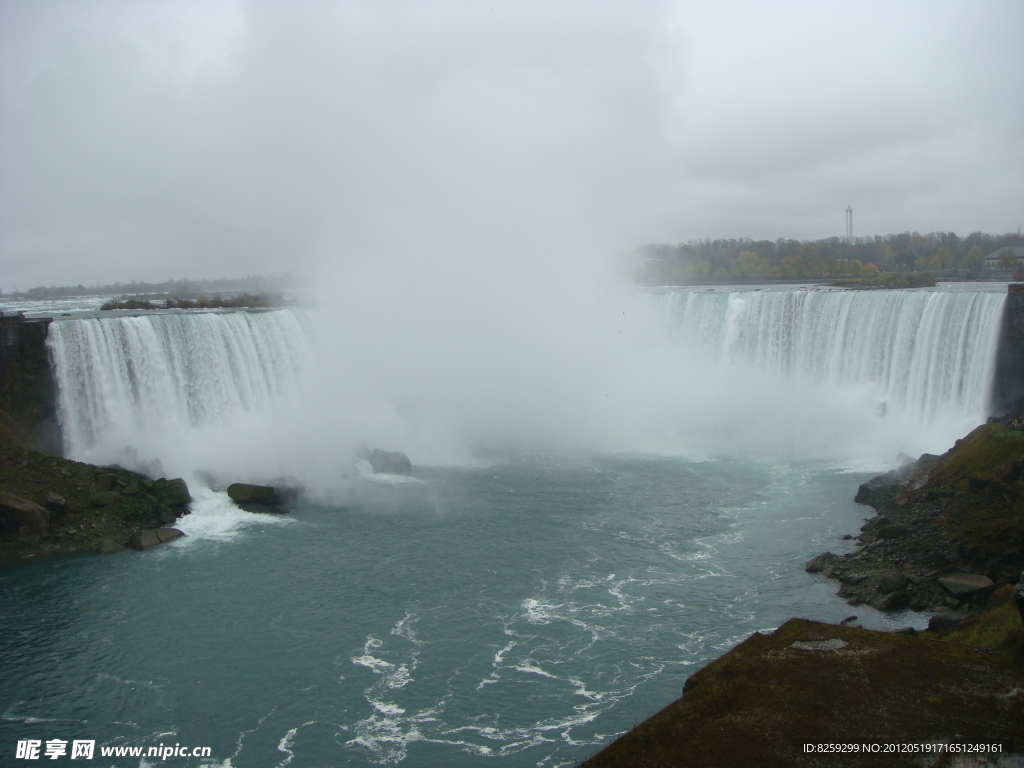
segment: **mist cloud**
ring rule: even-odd
[[[363,258],[418,277],[468,274],[478,281],[509,280],[520,266],[569,274],[642,242],[710,236],[819,237],[841,232],[845,205],[853,203],[859,233],[938,229],[1007,231],[1019,225],[1024,148],[1021,82],[1024,54],[1014,38],[1024,16],[1019,3],[863,4],[855,8],[821,3],[518,3],[514,4],[318,2],[294,6],[274,2],[158,3],[47,0],[31,3],[1,2],[0,149],[4,171],[0,185],[0,287],[296,272],[339,278]]]

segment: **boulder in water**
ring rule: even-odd
[[[805,564],[805,572],[818,573],[823,571],[841,560],[838,556],[830,552],[825,552],[813,558]]]
[[[98,554],[112,554],[124,551],[126,551],[126,547],[108,538],[105,538],[100,540],[96,550]]]
[[[273,487],[246,483],[233,483],[227,487],[228,496],[238,504],[253,504],[279,506],[281,502]]]
[[[131,548],[139,550],[146,549],[157,545],[161,543],[158,535],[155,530],[142,530],[132,534],[129,539],[128,544]]]
[[[128,545],[134,549],[140,550],[150,548],[159,544],[168,542],[184,536],[183,532],[177,529],[165,528],[137,531],[129,538]]]
[[[406,475],[411,474],[412,470],[411,462],[406,454],[398,451],[385,451],[374,449],[369,453],[368,460],[375,474],[387,474]]]
[[[271,479],[267,484],[272,487],[281,505],[291,504],[299,500],[305,494],[305,486],[296,478],[290,475]]]

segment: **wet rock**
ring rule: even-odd
[[[877,586],[878,592],[882,594],[888,594],[905,588],[908,582],[906,576],[901,573],[893,571],[882,575],[879,579]]]
[[[911,534],[912,530],[908,525],[892,524],[888,524],[878,529],[876,534],[878,539],[893,539],[902,537]]]
[[[930,617],[928,627],[929,631],[944,633],[956,628],[963,620],[964,616],[954,616],[946,614],[937,614]]]
[[[860,486],[854,500],[858,503],[870,506],[876,506],[880,503],[892,498],[895,494],[895,490],[898,479],[896,472],[890,472],[883,475],[876,476]]]
[[[178,519],[178,514],[168,506],[164,505],[157,505],[155,510],[161,523],[168,525],[174,522]]]
[[[272,488],[281,504],[285,505],[297,502],[305,494],[305,487],[298,479],[293,476],[284,476],[271,479],[267,484]]]
[[[0,539],[12,541],[36,541],[46,538],[49,534],[50,512],[43,507],[33,502],[8,493],[0,493]]]
[[[864,581],[867,577],[865,574],[856,572],[846,572],[838,576],[838,578],[844,585],[851,586],[857,585]]]
[[[126,551],[126,547],[110,539],[105,538],[100,540],[96,550],[98,554],[114,554],[119,552]]]
[[[144,530],[133,533],[129,539],[128,543],[129,547],[139,550],[150,548],[162,543],[156,531],[157,530]]]
[[[877,609],[883,611],[887,611],[898,610],[907,607],[910,603],[913,596],[913,591],[909,589],[902,589],[885,595],[880,595],[868,601],[868,604]]]
[[[145,530],[135,532],[129,539],[128,544],[131,548],[139,550],[146,549],[183,537],[184,533],[177,529],[164,527],[164,528]]]
[[[161,479],[154,481],[151,493],[159,499],[161,503],[171,507],[186,505],[192,500],[186,483],[183,478],[167,479]]]
[[[280,500],[273,487],[243,483],[234,483],[228,486],[227,491],[230,498],[240,505],[245,504],[252,504],[272,506],[280,506]]]
[[[177,529],[169,527],[165,527],[155,530],[160,543],[166,543],[173,540],[184,537],[185,534],[181,531]]]
[[[953,596],[960,600],[975,599],[994,589],[994,584],[988,577],[978,574],[954,574],[938,579],[939,583]]]
[[[45,495],[44,507],[50,512],[54,519],[61,517],[68,511],[67,502],[62,496],[51,491],[47,491]]]
[[[392,452],[373,449],[369,455],[368,460],[375,474],[391,474],[404,475],[411,474],[412,470],[411,462],[406,454],[396,451]]]
[[[819,573],[832,566],[840,560],[840,557],[830,552],[825,552],[813,558],[805,564],[805,571],[811,573]]]
[[[277,504],[265,504],[254,502],[236,502],[238,507],[243,510],[251,513],[274,514],[287,514],[289,510]]]
[[[116,491],[108,490],[97,490],[89,495],[87,502],[88,508],[98,508],[108,506],[117,503],[120,499],[120,495]]]

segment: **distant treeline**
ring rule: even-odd
[[[72,286],[40,286],[25,291],[23,295],[33,298],[50,298],[74,296],[107,295],[115,294],[124,295],[159,294],[171,297],[192,298],[213,293],[239,291],[254,294],[279,293],[287,287],[293,286],[297,281],[290,275],[276,277],[260,275],[249,275],[242,278],[227,278],[208,280],[191,280],[187,279],[171,280],[159,283],[136,282],[89,286],[82,285]]]
[[[162,302],[155,302],[147,299],[135,298],[124,298],[106,302],[101,306],[101,310],[138,310],[183,309],[238,308],[262,308],[283,306],[289,303],[281,295],[253,294],[245,293],[237,296],[227,297],[215,297],[199,296],[193,299],[170,298]]]
[[[677,245],[651,244],[641,248],[642,261],[638,277],[642,283],[668,285],[737,280],[782,279],[814,279],[868,276],[882,272],[897,272],[959,270],[966,276],[980,273],[984,266],[984,257],[999,249],[1024,244],[1024,238],[1018,233],[999,235],[976,232],[964,238],[951,232],[923,235],[917,232],[860,238],[850,242],[838,237],[811,241],[734,239],[722,240],[696,240]]]

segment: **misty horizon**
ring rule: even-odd
[[[531,281],[553,266],[562,275],[601,265],[642,243],[729,237],[815,239],[842,235],[846,205],[853,204],[855,232],[913,231],[1013,232],[1022,224],[1022,52],[1014,39],[1024,15],[1019,3],[869,5],[850,11],[812,3],[700,5],[680,2],[503,4],[485,8],[455,1],[381,7],[359,2],[321,2],[294,8],[257,0],[136,4],[113,0],[18,2],[0,1],[0,260],[0,288],[85,284],[294,271],[324,283],[357,279],[370,261],[399,274],[429,262],[434,278],[471,267],[478,279],[501,282],[514,262]]]

